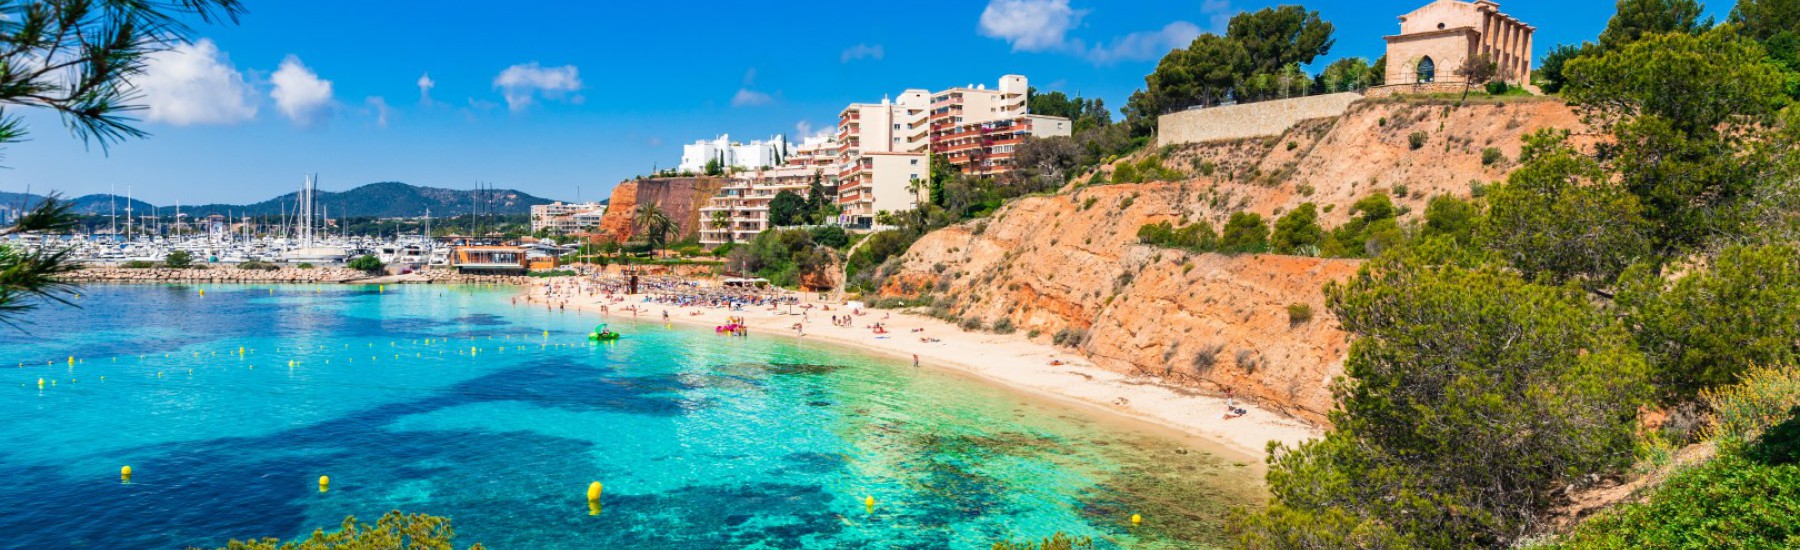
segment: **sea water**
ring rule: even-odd
[[[1250,464],[1197,449],[1193,441],[1148,433],[958,376],[783,335],[717,336],[712,331],[512,303],[517,290],[504,286],[85,286],[73,307],[50,305],[32,311],[0,331],[0,543],[5,548],[172,548],[222,546],[229,538],[298,538],[354,515],[370,523],[389,509],[450,517],[460,548],[479,541],[495,549],[600,548],[987,548],[997,541],[1042,538],[1061,531],[1109,547],[1193,547],[1218,543],[1228,505],[1257,505],[1261,496]],[[591,344],[585,336],[602,321],[625,335],[617,342]],[[598,511],[588,507],[585,492],[593,480],[605,484]]]

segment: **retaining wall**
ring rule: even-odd
[[[1341,116],[1346,112],[1351,104],[1363,97],[1360,93],[1348,92],[1181,111],[1159,117],[1158,143],[1162,145],[1196,143],[1281,135],[1298,122],[1310,119]]]

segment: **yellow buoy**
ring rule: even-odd
[[[199,295],[203,297],[204,297],[205,293],[204,289],[200,289],[199,291]]]
[[[603,486],[598,480],[590,483],[586,493],[588,501],[592,502],[600,500],[603,490]]]
[[[71,366],[75,363],[75,359],[72,355],[68,358],[68,362]]]
[[[37,385],[39,389],[41,389],[45,386],[45,382],[43,378],[39,378],[37,381]]]
[[[327,476],[320,476],[318,483],[320,492],[323,493],[327,492],[329,485],[331,479]]]
[[[590,516],[596,516],[600,514],[602,508],[601,504],[597,501],[588,501],[588,507]]]
[[[132,469],[130,465],[126,465],[121,468],[120,474],[123,482],[129,483],[132,476]]]
[[[1141,515],[1137,514],[1133,514],[1131,517],[1131,522],[1134,527],[1139,526],[1142,521]]]
[[[875,499],[871,496],[865,496],[864,502],[866,509],[870,512],[872,512],[875,505]]]

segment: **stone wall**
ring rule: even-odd
[[[1372,88],[1368,90],[1367,97],[1376,98],[1412,94],[1461,94],[1465,88],[1463,79],[1458,78],[1450,80],[1441,80],[1430,83],[1422,83],[1394,84]],[[1485,91],[1484,87],[1476,86],[1470,91]]]
[[[1339,116],[1344,114],[1352,103],[1363,97],[1357,93],[1340,93],[1255,103],[1187,110],[1160,116],[1158,141],[1160,145],[1212,142],[1257,137],[1279,136],[1297,123],[1304,120]]]

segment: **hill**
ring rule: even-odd
[[[434,216],[450,216],[469,213],[478,205],[483,214],[528,214],[531,206],[550,203],[554,201],[514,190],[462,190],[417,186],[399,182],[381,182],[364,185],[342,192],[318,191],[317,205],[328,210],[334,216],[414,217],[423,215],[428,208]],[[183,214],[199,216],[214,214],[249,215],[279,215],[293,212],[298,194],[297,190],[254,204],[219,204],[181,205]],[[118,213],[126,210],[126,197],[107,194],[90,194],[71,199],[77,212],[90,215],[105,215],[112,212],[115,199]],[[40,201],[42,196],[0,192],[0,204],[15,205],[22,199],[31,202]],[[155,205],[134,199],[131,203],[134,211],[140,215],[158,208],[169,210],[173,205]]]
[[[1519,153],[1519,136],[1544,127],[1577,128],[1577,117],[1560,101],[1519,99],[1503,104],[1473,104],[1459,108],[1428,101],[1363,100],[1339,117],[1302,122],[1279,137],[1156,148],[1117,162],[1116,167],[1155,153],[1181,175],[1173,181],[1069,186],[1057,194],[1013,200],[990,217],[972,220],[923,236],[893,265],[884,266],[883,297],[932,300],[931,313],[973,326],[1002,326],[1075,347],[1101,367],[1161,383],[1235,394],[1320,424],[1334,403],[1326,384],[1341,372],[1350,341],[1325,306],[1321,284],[1353,275],[1362,260],[1292,256],[1195,253],[1141,244],[1136,231],[1145,224],[1205,220],[1220,228],[1233,212],[1248,211],[1272,219],[1308,201],[1318,205],[1326,228],[1345,222],[1354,202],[1378,190],[1392,194],[1403,219],[1418,219],[1431,195],[1445,194],[1467,198],[1482,187],[1471,184],[1505,179]],[[1311,320],[1292,321],[1287,307],[1299,304],[1310,307]],[[1416,148],[1411,135],[1425,134]]]

